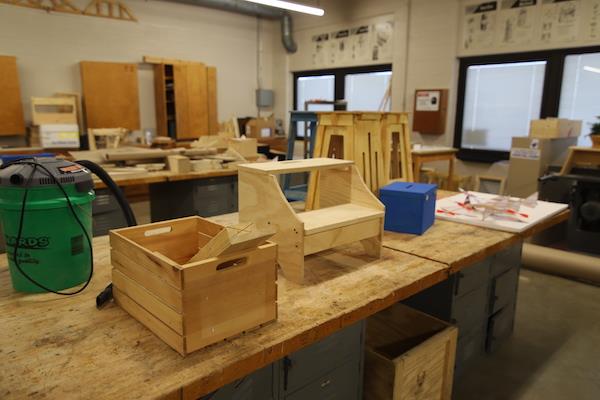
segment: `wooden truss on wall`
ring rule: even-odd
[[[131,11],[122,1],[116,0],[92,0],[83,10],[72,4],[71,0],[0,0],[0,4],[5,4],[31,8],[44,10],[48,12],[58,12],[100,17],[137,22],[137,20]]]

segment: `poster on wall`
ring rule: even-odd
[[[499,19],[498,30],[499,44],[504,45],[508,45],[520,43],[530,43],[534,35],[535,17],[535,13],[537,0],[502,0],[499,15]]]
[[[357,24],[353,26],[326,32],[318,32],[311,35],[311,67],[332,67],[342,65],[358,65],[379,62],[392,62],[392,42],[394,30],[393,17],[388,17],[385,21],[380,18],[370,23]]]
[[[465,13],[463,41],[463,45],[465,49],[486,47],[492,45],[494,38],[494,34],[496,21],[497,7],[497,1],[490,1],[481,3],[469,5],[465,7]]]
[[[589,21],[587,25],[587,39],[600,39],[600,0],[590,0],[590,7],[588,11]]]
[[[578,16],[579,0],[542,0],[541,31],[540,40],[545,43],[568,42],[576,40],[578,32]]]

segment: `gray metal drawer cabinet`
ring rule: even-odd
[[[463,296],[454,299],[452,310],[451,322],[455,323],[458,327],[461,335],[470,333],[474,329],[481,326],[483,321],[487,319],[489,306],[488,304],[489,294],[487,285],[483,285],[467,294]]]
[[[492,314],[498,311],[502,308],[515,301],[518,284],[519,268],[515,267],[506,271],[497,277],[493,278],[491,286],[490,313]]]
[[[278,391],[276,384],[279,363],[274,363],[256,371],[241,379],[227,385],[208,395],[201,398],[203,400],[276,400]]]
[[[514,326],[515,310],[515,303],[511,303],[497,312],[489,318],[488,329],[488,333],[486,343],[486,350],[491,353],[494,352],[504,339],[511,335]]]
[[[454,285],[454,293],[456,297],[459,297],[487,285],[489,279],[491,259],[488,258],[462,270],[457,273]]]
[[[286,357],[282,361],[283,392],[290,393],[327,374],[338,366],[342,365],[346,360],[360,358],[363,347],[363,338],[364,322],[360,322],[349,327],[337,332],[306,348],[296,352]]]
[[[302,388],[285,396],[285,400],[357,400],[361,398],[360,384],[362,377],[362,372],[360,369],[360,362],[359,357],[355,356],[325,374],[312,381]]]

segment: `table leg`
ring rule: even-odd
[[[455,158],[452,154],[448,160],[449,161],[448,178],[448,186],[451,187],[452,187],[453,178],[454,174],[454,166]]]
[[[413,154],[414,169],[413,170],[414,177],[413,175],[414,182],[419,182],[420,180],[420,172],[422,161],[420,156],[416,156],[416,158]]]

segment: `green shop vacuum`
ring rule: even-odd
[[[64,295],[76,294],[84,290],[90,282],[93,274],[92,232],[92,204],[94,197],[92,173],[98,175],[115,196],[123,211],[129,226],[136,225],[135,217],[122,192],[103,169],[91,161],[79,161],[75,163],[55,158],[41,157],[37,158],[23,158],[0,167],[0,220],[4,230],[9,268],[12,284],[16,291],[32,293],[49,292]],[[82,284],[78,289],[67,292],[62,291]]]

